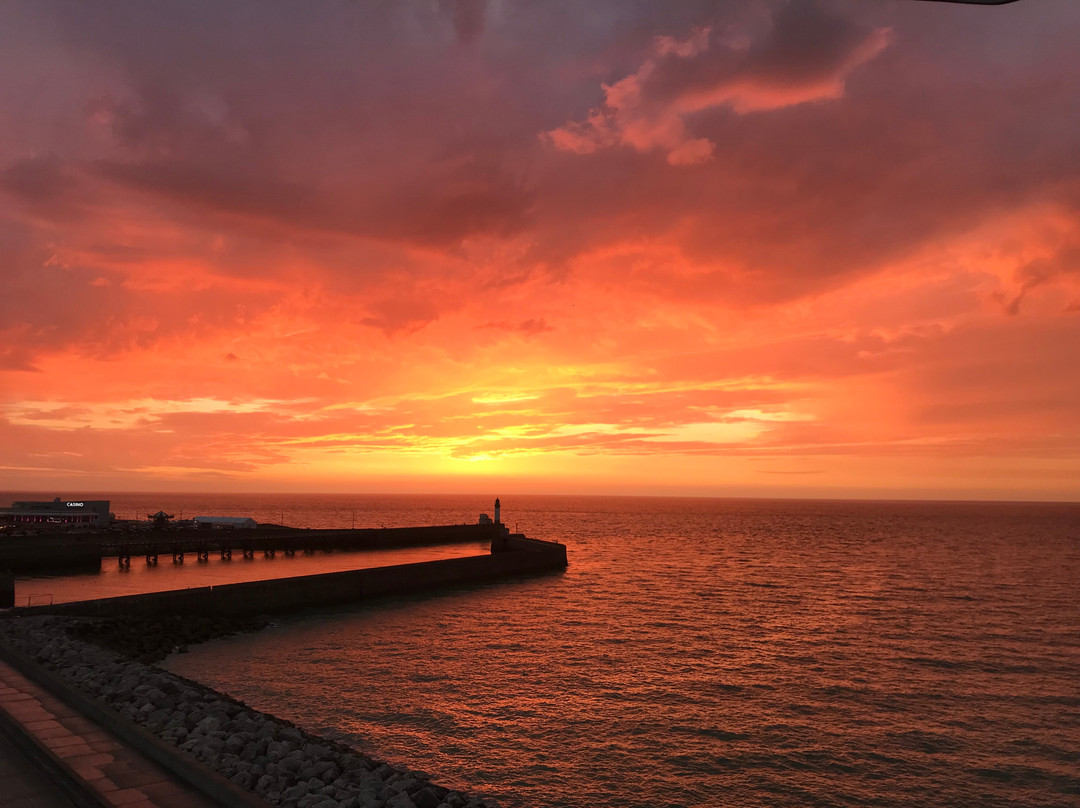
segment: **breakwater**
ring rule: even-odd
[[[286,554],[349,550],[385,549],[494,540],[506,534],[507,528],[500,524],[462,524],[413,527],[353,529],[319,529],[315,530],[273,527],[249,529],[141,528],[136,530],[108,529],[93,533],[45,532],[0,538],[0,570],[15,572],[85,568],[98,566],[104,557],[118,557],[122,564],[138,558],[154,565],[163,557],[182,562],[188,555],[200,560],[215,555],[230,559],[234,554],[250,557],[258,553],[270,555],[280,552]]]
[[[332,607],[379,597],[420,593],[438,588],[558,570],[567,567],[566,545],[532,539],[500,530],[495,533],[489,554],[372,568],[124,596],[16,609],[19,614],[111,615],[115,614],[166,615],[226,615],[237,616],[278,613],[308,608]]]

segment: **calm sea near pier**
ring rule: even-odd
[[[530,536],[564,541],[571,563],[565,573],[283,618],[257,634],[214,641],[168,660],[168,667],[318,732],[342,739],[383,759],[426,771],[438,781],[497,797],[504,806],[1080,806],[1080,505],[897,503],[503,496],[503,520]],[[284,506],[286,522],[315,527],[470,522],[491,505],[487,497],[236,497],[232,513],[266,520]],[[138,509],[223,512],[223,501],[178,494],[133,502]]]

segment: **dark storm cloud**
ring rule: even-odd
[[[19,159],[0,173],[0,188],[34,203],[55,203],[69,193],[75,186],[75,181],[64,169],[59,159],[54,155]]]
[[[97,195],[94,189],[86,183],[78,165],[62,159],[55,154],[17,159],[0,171],[0,193],[8,193],[14,209],[43,221],[64,224],[86,216],[89,208],[96,200]]]
[[[874,272],[899,255],[1035,198],[1060,199],[1077,151],[1066,121],[1076,117],[1075,77],[1063,67],[1049,80],[1050,44],[1042,67],[1036,46],[1029,43],[1024,72],[977,84],[941,65],[961,55],[945,51],[927,16],[957,28],[957,18],[929,4],[758,2],[688,4],[492,5],[467,0],[439,5],[335,3],[310,8],[288,3],[46,3],[26,7],[44,44],[59,48],[83,76],[53,103],[80,127],[39,124],[43,135],[60,130],[70,145],[33,157],[30,139],[1,154],[8,196],[53,212],[82,192],[108,196],[110,223],[150,202],[165,219],[263,241],[266,252],[294,242],[329,276],[417,268],[414,253],[368,267],[317,253],[322,233],[449,253],[473,238],[518,239],[527,246],[485,279],[486,289],[504,288],[544,273],[563,278],[581,257],[629,238],[666,247],[701,270],[678,278],[645,253],[621,284],[651,295],[692,300],[768,303],[829,288],[846,277]],[[605,86],[625,91],[602,129],[589,129],[582,115],[600,100]],[[576,124],[583,156],[546,149],[538,135]]]
[[[452,246],[471,234],[508,235],[521,230],[531,204],[531,192],[497,171],[486,176],[454,171],[414,180],[404,180],[376,195],[369,189],[329,187],[278,178],[259,171],[257,165],[170,161],[102,162],[95,167],[101,176],[184,205],[219,214],[271,223],[292,231],[329,232],[433,246]]]
[[[459,42],[467,44],[473,41],[483,33],[484,29],[487,4],[486,0],[440,0],[440,7],[452,16],[455,31]]]
[[[834,80],[875,39],[875,29],[850,18],[826,10],[821,3],[806,0],[780,5],[767,30],[755,36],[753,31],[735,33],[720,19],[698,43],[689,40],[680,46],[668,43],[654,67],[642,82],[642,96],[645,101],[663,101],[696,93],[709,92],[720,86],[742,81],[777,87],[796,87]]]
[[[444,14],[426,14],[418,7],[337,3],[314,12],[288,4],[105,4],[95,9],[61,2],[45,7],[72,54],[108,66],[122,77],[82,104],[87,130],[110,140],[89,167],[98,177],[206,213],[273,222],[293,232],[309,229],[433,245],[452,245],[471,235],[504,235],[522,230],[533,199],[526,173],[516,162],[523,143],[533,150],[536,127],[508,119],[505,108],[516,90],[490,82],[486,66],[452,51],[453,39],[473,39],[483,30],[484,3],[463,2],[447,5]],[[508,138],[504,123],[522,132]],[[43,194],[44,174],[34,180]]]
[[[760,76],[763,81],[784,85],[789,85],[829,78],[846,65],[873,39],[876,30],[849,17],[831,12],[820,2],[789,2],[776,13],[770,35],[759,44],[751,48],[745,69],[748,74]]]
[[[967,70],[952,71],[937,32],[862,5],[848,4],[848,17],[822,13],[811,4],[792,3],[778,11],[775,25],[740,49],[722,44],[721,29],[663,43],[649,70],[630,75],[644,90],[630,116],[603,115],[597,124],[567,126],[566,157],[546,189],[561,200],[559,234],[537,249],[547,260],[562,264],[596,243],[617,243],[633,232],[642,248],[624,259],[638,268],[625,282],[640,283],[656,295],[765,304],[813,293],[873,272],[940,239],[950,238],[1029,205],[1048,203],[1074,210],[1078,157],[1074,139],[1061,124],[1080,115],[1076,63],[1064,58],[1064,35],[1049,38],[1041,49],[1028,42],[1025,58],[1013,55],[1016,68],[985,74],[974,82]],[[679,99],[709,97],[703,88],[721,87],[714,99],[736,98],[724,90],[753,75],[756,82],[742,97],[753,114],[737,114],[723,102],[709,108],[695,101],[693,116],[675,117]],[[847,65],[888,28],[890,46],[845,76],[840,97],[833,97],[838,65]],[[810,31],[832,30],[834,35],[780,49],[778,42],[795,40],[800,18]],[[688,155],[691,166],[667,165],[657,159],[666,149],[669,164],[682,146],[705,143],[710,147]],[[780,95],[771,91],[800,77],[822,95]],[[676,255],[691,261],[699,271],[673,278],[664,268]],[[662,246],[654,260],[646,244]]]
[[[153,193],[188,205],[227,213],[300,223],[312,218],[311,190],[303,185],[260,174],[249,166],[230,164],[214,164],[164,160],[141,162],[124,162],[104,161],[97,163],[95,167],[100,176],[142,191]]]

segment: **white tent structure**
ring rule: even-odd
[[[257,528],[257,522],[250,517],[209,516],[196,516],[193,520],[197,527],[223,527],[246,528]]]

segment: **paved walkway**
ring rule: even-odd
[[[217,804],[85,717],[0,660],[0,709],[51,752],[60,765],[91,798],[102,805],[129,808],[218,808]],[[42,788],[41,770],[33,771],[34,764],[24,755],[21,761],[11,757],[18,747],[31,742],[24,740],[0,745],[0,801],[4,807],[33,808],[66,808],[73,804],[54,788],[49,792]],[[25,792],[25,802],[9,802],[5,773],[13,770],[26,776],[15,786]]]

